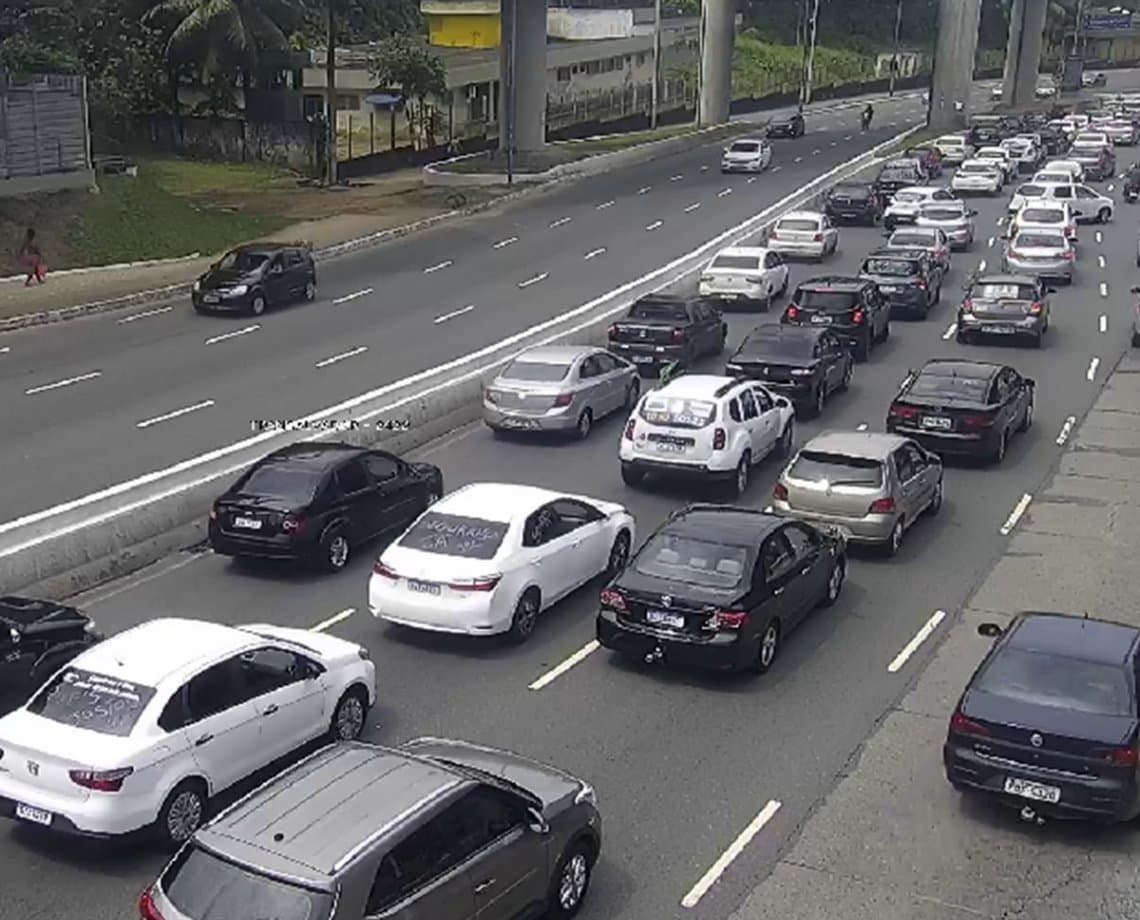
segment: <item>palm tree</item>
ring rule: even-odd
[[[290,35],[301,22],[302,10],[295,0],[157,0],[145,18],[172,26],[166,45],[166,54],[172,65],[193,62],[200,65],[206,73],[216,73],[232,68],[240,70],[247,85],[251,73],[257,72],[263,54],[267,52],[286,52],[290,50]]]

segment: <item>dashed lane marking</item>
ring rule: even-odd
[[[136,321],[142,319],[167,313],[173,310],[173,306],[165,306],[130,315],[118,320],[118,324],[128,324]]]
[[[453,260],[446,260],[429,267],[428,267],[423,270],[425,274],[434,273],[445,269],[454,264]]]
[[[954,337],[957,331],[957,323],[951,323],[946,330],[942,336],[943,340],[948,340]]]
[[[535,691],[543,689],[586,659],[590,655],[597,651],[600,647],[599,643],[595,640],[588,643],[528,685],[528,690]]]
[[[780,810],[782,803],[771,799],[745,828],[682,899],[681,906],[687,909],[695,908],[704,896],[738,857],[742,854],[748,845],[772,819]]]
[[[519,241],[518,237],[513,236],[495,243],[492,248],[497,249],[501,249],[511,245]]]
[[[701,203],[697,202],[690,205],[683,209],[685,213],[690,213],[700,208]]]
[[[663,220],[657,220],[646,226],[646,231],[653,231],[663,226],[664,222]]]
[[[262,328],[259,324],[255,324],[233,331],[207,338],[203,343],[207,346],[256,332]]]
[[[215,405],[215,400],[205,400],[198,403],[135,423],[138,429],[145,429],[153,426]]]
[[[1100,333],[1106,333],[1108,329],[1108,318],[1106,314],[1100,315],[1098,324]]]
[[[599,247],[599,248],[592,250],[584,255],[584,260],[590,260],[599,256],[607,252],[606,247]]]
[[[554,221],[549,224],[549,228],[553,229],[559,227],[563,226],[569,223],[573,219],[570,217],[564,217]]]
[[[345,609],[313,626],[309,631],[318,632],[323,632],[349,618],[356,613],[356,608],[351,607]]]
[[[1093,357],[1090,362],[1086,372],[1086,379],[1091,382],[1095,379],[1100,362],[1099,357]]]
[[[1071,433],[1076,422],[1076,416],[1069,416],[1066,419],[1056,440],[1057,446],[1063,446],[1067,441]]]
[[[372,288],[366,288],[337,298],[332,301],[332,305],[340,305],[355,300],[373,293],[374,289]]]
[[[433,321],[434,324],[441,324],[469,312],[473,311],[474,305],[470,304],[463,307],[435,317]]]
[[[942,610],[937,610],[917,632],[914,636],[890,663],[887,669],[889,673],[896,673],[902,669],[908,661],[921,646],[934,632],[946,616],[946,612]]]
[[[102,371],[94,371],[88,373],[69,378],[65,378],[52,383],[34,387],[26,390],[24,394],[29,396],[62,388],[90,380],[96,379],[102,376]]]
[[[327,367],[364,353],[368,350],[368,346],[360,346],[345,352],[332,356],[316,363],[315,367],[320,368]]]
[[[1002,536],[1008,536],[1015,528],[1029,506],[1032,500],[1032,496],[1028,493],[1024,493],[1015,506],[1013,510],[1008,517],[999,530]]]
[[[610,200],[605,202],[598,205],[596,210],[603,210],[612,207],[616,204],[616,200]]]
[[[517,285],[520,289],[524,289],[536,284],[540,283],[549,277],[549,273],[544,272],[518,283]]]

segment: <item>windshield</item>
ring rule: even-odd
[[[239,250],[226,254],[218,264],[218,269],[235,271],[243,273],[251,273],[259,269],[270,258],[264,253]]]
[[[502,373],[502,379],[538,382],[556,382],[564,379],[570,371],[570,365],[563,363],[552,363],[515,359]]]
[[[747,547],[710,541],[667,532],[656,534],[636,557],[634,568],[639,574],[717,591],[731,591],[737,589],[747,577],[751,577],[750,552]]]
[[[630,311],[629,318],[636,320],[642,319],[655,320],[665,320],[684,323],[688,322],[687,310],[684,304],[649,301],[642,301],[634,304]]]
[[[741,351],[750,351],[754,353],[800,358],[814,358],[815,338],[809,335],[797,334],[793,331],[785,332],[761,330],[747,336],[741,346]],[[792,331],[795,327],[785,327]]]
[[[868,258],[864,263],[862,270],[865,274],[905,277],[916,275],[920,273],[917,263],[905,260],[878,258]]]
[[[842,454],[805,450],[799,454],[788,472],[790,478],[813,482],[826,482],[833,485],[854,485],[872,488],[880,487],[883,483],[883,472],[881,462],[873,459],[846,456]]]
[[[983,404],[988,403],[989,380],[983,378],[922,373],[915,380],[905,396],[965,401]]]
[[[1026,208],[1021,213],[1019,217],[1020,221],[1026,223],[1057,223],[1064,222],[1065,218],[1064,212],[1060,210],[1056,210],[1037,208]]]
[[[853,292],[812,289],[799,289],[793,299],[796,305],[801,308],[828,311],[843,311],[852,309],[857,302],[857,295]]]
[[[971,290],[971,296],[978,299],[987,300],[1018,300],[1031,301],[1035,300],[1036,292],[1033,286],[1014,283],[984,283],[978,285]]]
[[[754,256],[720,255],[715,258],[711,266],[714,269],[727,269],[758,270],[760,266],[760,262],[759,258]]]
[[[783,219],[778,222],[777,226],[779,230],[817,232],[819,229],[818,221],[811,219]]]
[[[156,694],[155,688],[68,666],[54,676],[36,695],[27,706],[28,711],[49,720],[103,734],[125,737],[130,734],[146,706]]]
[[[925,219],[944,222],[961,221],[966,219],[965,213],[961,208],[943,207],[926,207],[921,210],[920,216]]]
[[[323,478],[323,471],[302,466],[274,462],[255,467],[233,489],[234,494],[284,500],[291,503],[305,503],[311,500]]]
[[[400,546],[428,553],[479,560],[490,560],[494,558],[509,528],[507,523],[444,513],[429,511],[416,522],[399,541]]]
[[[913,169],[887,168],[880,173],[880,179],[888,181],[912,181],[917,178],[917,171]]]
[[[1129,716],[1133,714],[1133,703],[1127,675],[1122,667],[1016,648],[1006,648],[993,658],[973,685],[973,690],[1031,704],[1090,714],[1114,716]]]
[[[1065,248],[1065,239],[1059,235],[1040,233],[1019,233],[1011,245],[1015,248],[1043,248],[1060,249]]]
[[[650,424],[675,428],[700,429],[712,423],[716,415],[716,404],[710,401],[657,395],[650,395],[646,400],[641,410],[641,417]]]
[[[760,144],[756,142],[735,142],[729,148],[730,152],[739,153],[757,153],[760,149]]]

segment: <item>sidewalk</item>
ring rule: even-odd
[[[1075,612],[1140,625],[1135,586],[1135,561],[1140,539],[1140,359],[1135,350],[1126,354],[1082,424],[1073,434],[1050,485],[1034,497],[1007,550],[953,624],[940,649],[915,686],[858,753],[849,771],[805,825],[801,837],[731,920],[1013,920],[1134,920],[1140,916],[1140,839],[1133,824],[1108,829],[1052,822],[1041,828],[1020,823],[1014,814],[963,798],[945,781],[940,757],[948,719],[965,684],[991,644],[975,632],[981,621],[1007,622],[1010,612],[1033,610]]]

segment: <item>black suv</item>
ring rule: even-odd
[[[908,315],[924,320],[931,309],[941,299],[942,273],[925,251],[916,249],[881,249],[869,254],[862,264],[859,276],[875,282],[890,308],[891,316]]]
[[[94,623],[78,609],[51,601],[12,596],[0,597],[0,711],[22,704],[60,668],[81,652],[102,639],[94,630]]]
[[[836,224],[849,222],[874,226],[882,216],[882,204],[876,189],[873,183],[853,180],[840,183],[832,188],[827,194],[824,209],[827,216]]]
[[[300,300],[311,301],[316,297],[316,269],[311,250],[307,246],[272,243],[263,243],[239,247],[227,253],[194,283],[192,290],[192,304],[198,313],[223,312],[241,312],[260,316],[267,307],[282,305]]]
[[[787,137],[792,138],[804,136],[806,128],[803,116],[797,112],[788,115],[774,116],[769,123],[767,133],[769,137]]]
[[[727,335],[727,326],[719,310],[703,302],[681,297],[659,294],[641,297],[631,307],[626,317],[612,324],[608,330],[609,350],[636,365],[640,372],[656,371],[663,365],[676,361],[688,368],[700,357],[721,354]]]
[[[890,333],[890,307],[874,282],[864,278],[845,276],[828,276],[808,280],[797,287],[781,318],[781,322],[787,324],[826,327],[850,344],[858,361],[866,361],[876,344],[886,340]]]
[[[874,185],[881,202],[888,203],[898,191],[904,188],[928,185],[929,177],[922,163],[916,159],[898,159],[886,162],[875,180]]]

